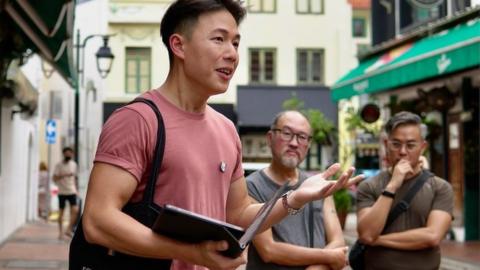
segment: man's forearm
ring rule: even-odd
[[[379,236],[373,245],[378,246],[382,246],[396,249],[407,250],[417,250],[435,246],[439,244],[438,238],[439,240],[442,237],[438,237],[432,229],[428,228],[419,228],[406,231],[387,234]]]
[[[98,217],[102,214],[92,213],[87,211],[83,221],[83,225],[87,241],[99,244],[124,253],[137,256],[166,259],[174,257],[173,254],[168,252],[168,249],[173,250],[173,246],[178,249],[183,249],[184,244],[154,233],[148,228],[138,222],[131,217],[119,211],[112,211],[108,213],[103,212],[104,217]],[[114,224],[107,219],[119,221]],[[135,235],[134,239],[131,235]]]
[[[325,265],[312,265],[308,267],[304,270],[331,270],[331,268],[329,266]]]
[[[328,243],[324,248],[326,249],[330,249],[342,247],[346,246],[345,241],[342,239],[337,239],[339,240],[335,240]]]
[[[264,204],[257,203],[248,205],[245,209],[240,216],[234,219],[227,218],[227,221],[240,226],[246,228],[251,224],[256,217],[258,212]],[[284,208],[282,204],[281,199],[278,199],[273,208],[262,225],[257,233],[263,232],[279,222],[287,215],[287,211]]]
[[[359,233],[359,237],[366,243],[370,243],[376,239],[381,233],[385,226],[388,214],[392,205],[393,201],[391,198],[380,196],[373,206],[369,208],[360,210],[358,214],[359,219],[357,229]]]
[[[326,198],[325,197],[323,206],[324,222],[325,233],[327,244],[324,248],[330,248],[345,247],[345,241],[343,235],[343,231],[340,224],[336,210],[334,201],[332,196],[330,196]]]
[[[325,249],[313,248],[304,247],[282,242],[275,242],[263,249],[263,253],[259,248],[258,250],[262,259],[268,263],[273,263],[281,265],[290,266],[299,266],[319,264],[328,264],[332,263],[332,259],[329,255],[329,251]]]

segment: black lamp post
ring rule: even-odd
[[[83,74],[84,69],[84,54],[80,51],[85,48],[88,41],[89,40],[94,37],[99,37],[103,38],[103,46],[99,48],[96,54],[97,62],[97,69],[103,79],[109,74],[113,62],[114,56],[111,51],[110,47],[108,47],[108,42],[110,35],[105,35],[95,34],[87,36],[81,43],[80,40],[80,30],[77,30],[77,36],[76,41],[78,42],[74,46],[76,49],[76,78],[75,82],[74,119],[74,145],[75,159],[78,164],[79,162],[79,113],[80,95],[79,91],[80,87],[80,75]],[[82,68],[80,65],[80,58],[82,62]],[[83,84],[83,75],[82,77],[82,86]]]

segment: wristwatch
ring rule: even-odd
[[[385,189],[384,189],[381,194],[381,195],[394,199],[395,195],[395,193],[393,193]]]
[[[288,191],[282,195],[282,202],[283,206],[287,211],[289,215],[295,215],[299,213],[301,209],[302,208],[293,208],[293,207],[289,205],[288,201],[288,197],[292,190],[290,190]]]

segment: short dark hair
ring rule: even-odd
[[[397,112],[394,116],[389,119],[385,126],[385,130],[388,136],[390,136],[393,131],[400,126],[405,125],[415,125],[419,126],[422,138],[426,138],[426,127],[422,122],[421,117],[416,114],[406,111]]]
[[[233,16],[238,26],[246,14],[246,9],[242,6],[243,1],[237,0],[177,0],[169,6],[162,19],[160,27],[160,31],[163,42],[167,48],[169,56],[170,64],[171,66],[173,63],[173,54],[169,42],[170,36],[176,32],[185,32],[197,22],[199,16],[205,13],[225,9]]]
[[[66,153],[64,152],[69,151],[74,152],[73,148],[66,146],[68,147],[64,147],[62,151],[62,153]]]

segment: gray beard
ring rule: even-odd
[[[300,164],[299,163],[297,158],[283,157],[282,156],[281,161],[282,165],[286,167],[286,168],[293,169],[298,168],[296,167]]]

